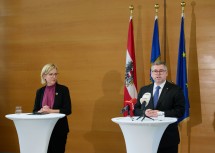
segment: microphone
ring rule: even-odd
[[[145,110],[145,109],[149,103],[151,97],[151,93],[147,92],[148,93],[145,93],[142,97],[141,99],[140,97],[141,109]]]
[[[121,110],[121,114],[124,113],[124,112],[129,110],[129,108],[130,110],[129,105],[127,105]]]
[[[134,116],[133,110],[134,112],[134,106],[136,103],[137,99],[135,98],[134,98],[129,101],[125,101],[124,106],[124,107],[121,111],[122,114],[123,112],[124,116],[126,116],[130,115],[131,117]]]
[[[147,116],[146,116],[145,112],[146,108],[149,103],[151,97],[151,93],[148,92],[146,93],[141,97],[143,98],[140,98],[141,108],[142,112],[143,110],[143,115],[138,117],[137,120],[142,117],[143,117],[142,121],[143,121],[145,117],[146,117],[153,120],[153,119]]]

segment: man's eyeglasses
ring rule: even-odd
[[[157,74],[160,73],[158,74],[162,74],[167,71],[165,70],[158,70],[160,71],[156,70],[152,70],[153,73]]]

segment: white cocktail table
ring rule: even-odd
[[[51,134],[56,123],[59,119],[64,117],[66,115],[57,113],[40,115],[30,115],[30,113],[23,113],[21,114],[9,114],[5,116],[7,118],[13,121],[15,125],[17,132],[19,140],[20,149],[20,153],[47,153],[48,146]]]
[[[168,125],[177,121],[177,119],[175,118],[165,117],[162,121],[158,120],[153,120],[146,118],[142,121],[140,120],[142,119],[137,120],[136,121],[137,117],[133,117],[133,121],[130,117],[116,117],[118,118],[113,118],[112,121],[118,124],[119,124],[125,139],[127,153],[157,153],[157,150],[162,136],[164,132]]]

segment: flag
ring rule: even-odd
[[[186,59],[186,52],[185,43],[184,26],[184,13],[182,13],[181,22],[180,40],[179,41],[178,59],[177,72],[176,84],[182,88],[185,98],[185,112],[183,116],[184,117],[179,118],[178,121],[179,122],[189,117],[189,110],[190,106],[188,96],[188,89],[187,76]]]
[[[151,58],[151,64],[157,61],[160,61],[160,50],[159,35],[158,21],[158,17],[157,15],[155,16],[154,29],[152,43]],[[153,79],[151,77],[151,71],[150,73],[150,79],[153,83]]]
[[[127,49],[126,54],[125,77],[124,94],[124,107],[127,100],[128,101],[129,101],[133,99],[137,99],[137,85],[136,68],[135,52],[134,41],[133,30],[133,26],[132,15],[130,18],[128,34]],[[128,114],[128,112],[126,112],[125,111],[124,116],[127,116]]]

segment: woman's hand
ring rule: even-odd
[[[43,113],[51,113],[52,108],[51,110],[50,107],[46,105],[42,107],[38,112]]]
[[[58,109],[52,109],[48,106],[46,105],[44,106],[37,112],[42,113],[58,113],[61,111]]]

